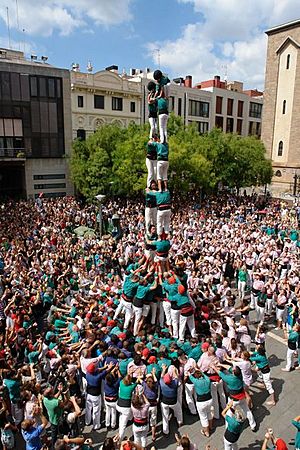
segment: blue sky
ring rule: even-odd
[[[6,6],[9,6],[9,14],[12,46],[17,49],[25,50],[27,54],[48,55],[50,64],[68,68],[76,61],[84,72],[89,59],[92,63],[96,72],[112,64],[118,65],[120,69],[157,67],[157,49],[160,49],[161,68],[172,77],[192,74],[195,82],[210,78],[217,74],[223,77],[227,74],[228,79],[244,81],[246,87],[263,88],[266,47],[265,29],[283,22],[300,18],[300,0],[294,0],[143,0],[44,0],[40,3],[36,0],[0,0],[0,45],[8,47],[8,40],[6,18]],[[16,1],[18,5],[18,22],[16,11]]]

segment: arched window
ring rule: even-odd
[[[282,156],[283,154],[283,141],[280,141],[278,145],[278,156]]]
[[[283,101],[282,114],[284,114],[286,113],[286,100]]]
[[[287,55],[286,64],[286,69],[288,70],[290,67],[290,54]]]
[[[281,177],[282,175],[282,174],[280,170],[277,170],[275,174],[276,177]]]

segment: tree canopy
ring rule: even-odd
[[[214,129],[210,132],[202,135],[198,133],[195,123],[185,126],[181,118],[171,114],[168,124],[169,160],[169,183],[171,189],[185,193],[192,188],[214,189],[220,181],[224,186],[239,188],[270,183],[272,176],[272,166],[270,161],[266,159],[264,144],[254,136],[242,137],[236,134],[227,134],[218,129]],[[148,125],[131,125],[126,129],[122,128],[115,124],[109,124],[101,127],[85,141],[76,139],[73,144],[73,150],[70,163],[71,167],[72,178],[77,189],[85,198],[91,199],[99,193],[132,196],[143,191],[146,185],[145,150],[149,134]]]

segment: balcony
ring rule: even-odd
[[[0,158],[12,159],[25,160],[26,158],[26,154],[28,157],[28,153],[30,153],[23,148],[0,148]]]

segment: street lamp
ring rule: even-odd
[[[98,200],[99,204],[98,223],[99,221],[99,233],[100,239],[102,236],[102,205],[104,200],[106,196],[102,194],[99,194],[94,197]]]

